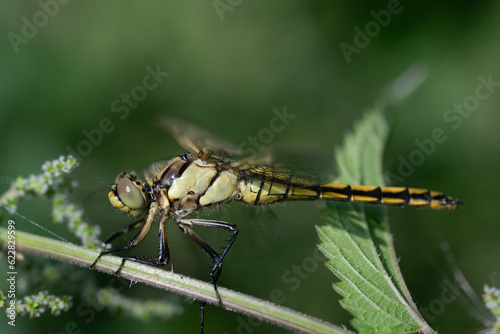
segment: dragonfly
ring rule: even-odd
[[[328,200],[426,208],[440,210],[454,210],[464,202],[440,192],[417,188],[321,183],[317,178],[308,175],[306,171],[299,173],[273,160],[272,156],[265,154],[239,159],[240,149],[200,127],[178,118],[165,116],[160,119],[161,126],[175,138],[177,142],[186,152],[169,160],[154,163],[145,171],[144,179],[140,179],[135,172],[123,172],[118,175],[108,194],[108,199],[113,207],[131,218],[139,220],[123,228],[109,237],[104,243],[108,244],[122,234],[138,229],[138,233],[125,246],[101,252],[92,265],[93,268],[102,256],[131,249],[140,243],[149,231],[154,221],[158,221],[159,235],[159,253],[155,260],[128,256],[123,258],[117,274],[128,260],[155,265],[166,265],[169,261],[166,227],[167,220],[173,219],[179,228],[211,257],[214,263],[209,274],[219,305],[223,305],[217,289],[217,282],[221,274],[224,259],[237,237],[239,229],[237,225],[229,222],[188,217],[193,213],[206,207],[237,201],[256,206],[292,200]],[[231,237],[221,252],[216,252],[194,229],[198,227],[207,227],[223,229],[231,233]]]

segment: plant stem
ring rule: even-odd
[[[217,287],[222,300],[223,308],[254,317],[300,333],[351,333],[345,329],[284,307],[237,292],[221,287]],[[212,304],[217,305],[217,301],[213,286],[209,283],[198,280],[155,267],[128,260],[120,272],[120,276],[133,281],[142,283]],[[89,268],[100,253],[77,245],[48,238],[16,230],[15,235],[16,252],[32,253]],[[119,256],[103,256],[96,265],[96,269],[109,274],[114,274],[122,260]],[[6,228],[0,228],[0,239],[2,244],[7,244],[8,233]]]

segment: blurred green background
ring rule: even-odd
[[[73,176],[81,185],[74,197],[86,207],[92,223],[101,225],[104,237],[130,221],[107,206],[105,183],[111,183],[122,170],[139,169],[154,161],[182,153],[173,140],[153,124],[158,113],[176,113],[191,119],[239,144],[270,126],[275,108],[296,116],[281,131],[273,134],[272,142],[293,141],[306,143],[331,152],[367,108],[372,106],[386,86],[415,62],[427,68],[428,78],[413,95],[394,107],[393,128],[386,154],[385,170],[397,174],[401,157],[407,160],[418,147],[414,141],[428,139],[435,128],[443,129],[447,137],[399,184],[441,190],[468,202],[457,212],[431,212],[427,210],[388,208],[401,268],[418,307],[429,308],[427,322],[442,333],[472,333],[484,328],[456,298],[446,303],[438,303],[444,290],[441,270],[448,270],[439,245],[447,240],[458,264],[476,292],[481,294],[483,283],[500,286],[499,199],[500,136],[499,125],[500,90],[498,86],[459,123],[445,121],[443,117],[453,105],[472,101],[481,77],[500,81],[500,3],[493,1],[401,1],[386,25],[372,31],[369,40],[355,39],[357,26],[363,32],[378,12],[392,8],[394,1],[349,2],[345,1],[240,1],[164,2],[73,1],[54,7],[55,1],[28,2],[7,0],[0,3],[0,129],[1,139],[0,190],[6,190],[11,177],[38,172],[43,162],[79,149],[83,159]],[[237,242],[227,259],[220,285],[268,300],[273,289],[282,289],[286,298],[284,305],[337,324],[348,324],[350,317],[337,303],[338,295],[330,288],[333,277],[321,263],[295,287],[282,276],[312,257],[318,240],[313,226],[321,223],[315,202],[278,205],[274,210],[276,221],[270,247],[251,255],[246,253],[250,240]],[[199,331],[198,303],[179,298],[185,312],[168,320],[153,318],[148,324],[105,310],[99,311],[91,321],[74,309],[88,302],[75,293],[74,308],[56,319],[48,314],[34,320],[18,318],[15,329],[0,321],[1,333],[66,333],[68,322],[75,322],[82,333],[134,332],[146,330],[150,333],[191,333]],[[169,233],[174,271],[207,280],[210,260],[172,224]],[[267,324],[247,328],[248,318],[213,307],[206,307],[206,333],[283,333],[288,332]],[[51,225],[49,203],[35,199],[20,206],[20,212],[71,240],[65,227]],[[53,294],[74,294],[73,278],[62,275],[60,283],[18,288],[18,297],[47,288]],[[170,299],[169,294],[135,284],[122,293],[128,297]],[[97,129],[104,118],[110,119],[112,131],[103,135],[98,144],[84,148],[85,132]],[[67,265],[66,274],[97,280],[102,287],[110,283],[111,276]],[[148,67],[170,73],[152,90],[141,89]],[[365,44],[347,58],[340,48],[341,42],[354,46],[356,42]],[[17,229],[43,233],[17,217]],[[126,108],[121,95],[134,93],[138,100]],[[240,217],[242,239],[250,225]],[[39,261],[36,257],[27,256],[27,261]],[[5,257],[0,267],[6,273]]]

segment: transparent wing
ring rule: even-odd
[[[280,225],[277,217],[270,206],[253,206],[238,202],[224,205],[223,210],[215,208],[208,208],[193,214],[193,216],[226,221],[238,225],[240,231],[237,240],[228,255],[224,260],[225,264],[232,262],[246,261],[258,258],[271,252],[279,239],[280,233]],[[205,240],[210,240],[210,244],[216,245],[227,238],[221,238],[219,229],[216,231],[203,231],[203,236]]]
[[[219,158],[232,157],[241,155],[241,150],[237,147],[216,135],[211,133],[199,126],[175,116],[159,116],[159,126],[169,133],[175,138],[179,145],[189,152],[197,154],[206,158],[214,157]]]
[[[302,144],[275,145],[275,144],[261,151],[253,156],[233,161],[230,165],[246,177],[294,186],[305,186],[321,184],[332,180],[335,173],[333,158],[331,153],[320,152],[315,148],[307,147]],[[199,126],[176,116],[163,116],[159,118],[159,125],[174,137],[180,146],[189,152],[197,154],[203,159],[212,159],[237,158],[243,154],[241,149]]]
[[[232,163],[232,166],[238,169],[241,174],[250,179],[261,180],[293,186],[307,186],[316,185],[329,182],[333,180],[335,175],[333,156],[315,149],[301,145],[287,145],[275,146],[266,149],[252,157],[237,161]]]
[[[228,262],[231,260],[240,262],[255,259],[266,255],[270,253],[278,241],[281,232],[279,222],[277,217],[269,207],[242,205],[236,205],[233,210],[224,210],[229,214],[228,221],[234,222],[238,224],[241,232],[238,236],[237,246],[232,250],[233,254],[228,258]]]

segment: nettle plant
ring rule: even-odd
[[[325,225],[315,227],[321,241],[318,247],[327,259],[325,264],[332,271],[333,289],[342,297],[339,304],[353,315],[351,326],[360,333],[435,333],[434,329],[429,326],[413,301],[400,271],[384,207],[328,201],[325,208],[320,211]],[[182,312],[178,302],[169,300],[162,301],[140,300],[125,297],[114,284],[102,288],[82,270],[75,272],[70,266],[55,262],[27,265],[32,259],[28,257],[23,261],[25,254],[32,253],[89,268],[99,254],[99,227],[86,222],[81,208],[70,200],[70,194],[78,186],[66,176],[78,165],[75,159],[69,156],[45,163],[41,173],[24,178],[19,177],[0,198],[0,204],[14,213],[19,202],[31,197],[39,196],[52,201],[52,217],[55,223],[65,222],[69,228],[81,241],[81,246],[64,241],[18,231],[14,232],[18,271],[31,271],[29,275],[21,275],[35,281],[41,277],[55,284],[60,280],[73,280],[83,298],[94,298],[102,308],[114,309],[147,321],[152,317],[168,318]],[[346,184],[384,184],[382,169],[382,155],[389,128],[382,108],[375,108],[367,112],[351,133],[346,135],[343,146],[337,149],[335,158],[339,174],[335,182]],[[219,287],[219,293],[225,308],[269,322],[300,333],[354,333],[340,325],[335,325],[253,297]],[[127,261],[119,275],[134,282],[140,282],[216,305],[217,301],[212,284],[176,274],[171,271],[135,262]],[[55,296],[45,290],[19,298],[19,290],[15,305],[16,316],[37,317],[49,310],[54,316],[71,308],[72,296]],[[483,300],[493,316],[488,326],[498,332],[500,328],[500,290],[486,286]],[[114,274],[122,259],[115,256],[105,256],[97,264],[97,269],[110,274]],[[0,228],[0,242],[7,246],[9,233],[5,225]],[[8,293],[3,290],[0,294],[0,304],[7,308],[10,304]]]

